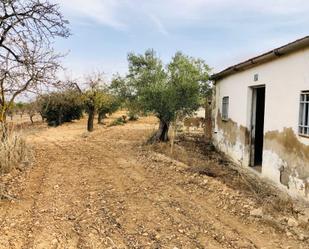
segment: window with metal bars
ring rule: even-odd
[[[229,97],[225,96],[227,97],[223,97],[222,102],[222,120],[223,120],[227,121],[229,117],[228,113],[229,109]]]
[[[303,91],[302,93],[301,91],[300,103],[300,107],[299,124],[299,134],[301,135],[308,136],[309,138],[309,91]]]

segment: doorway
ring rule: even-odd
[[[265,86],[252,87],[252,112],[251,121],[252,125],[251,130],[251,153],[250,166],[253,167],[259,171],[261,171],[263,160],[264,133],[264,127],[265,105]]]

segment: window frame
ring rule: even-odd
[[[222,99],[222,117],[221,117],[223,121],[228,121],[229,119],[229,108],[230,100],[229,96],[224,96]]]
[[[299,136],[305,137],[309,138],[309,90],[305,90],[307,91],[301,91],[300,95],[299,115],[298,132]]]

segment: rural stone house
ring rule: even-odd
[[[270,179],[293,195],[309,200],[309,36],[303,38],[228,68],[212,76],[215,86],[213,116],[214,114],[213,135],[215,146],[228,155],[235,161],[245,167],[249,168]]]

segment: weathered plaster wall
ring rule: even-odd
[[[241,164],[249,160],[248,156],[249,150],[249,131],[245,126],[239,125],[231,119],[226,120],[222,120],[221,116],[220,109],[217,111],[216,124],[217,129],[216,138],[217,146],[224,152],[232,157],[236,161]]]
[[[214,130],[214,140],[217,147],[243,166],[248,168],[250,154],[249,143],[250,139],[249,128],[251,125],[251,115],[252,91],[251,87],[259,85],[265,85],[266,89],[265,115],[264,130],[264,145],[262,175],[269,178],[280,186],[288,190],[291,194],[301,196],[309,199],[309,138],[300,137],[298,134],[298,124],[300,92],[304,90],[309,90],[309,48],[308,48],[255,67],[224,78],[216,83],[214,109],[213,114],[215,119]],[[222,98],[229,95],[229,120],[226,122],[221,120],[221,114]],[[255,73],[259,75],[259,80],[255,83],[254,78]]]
[[[270,131],[265,134],[264,156],[269,160],[268,164],[265,163],[265,166],[270,165],[270,168],[275,168],[278,173],[279,170],[279,182],[292,192],[296,192],[301,195],[308,198],[309,196],[309,146],[302,143],[298,138],[293,129],[289,128],[284,128],[282,132],[276,131]],[[276,158],[278,160],[273,160]]]

